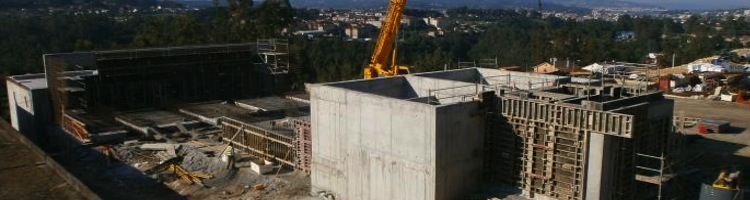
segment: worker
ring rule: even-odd
[[[106,145],[102,145],[102,152],[105,158],[104,157],[107,166],[109,166],[111,163],[111,158],[113,157],[112,152],[110,147]]]
[[[224,155],[225,155],[227,159],[227,163],[228,163],[226,168],[229,169],[233,167],[234,167],[235,158],[234,157],[234,148],[230,145],[229,144],[225,150]]]

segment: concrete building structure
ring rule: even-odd
[[[44,74],[29,74],[27,75],[19,75],[7,77],[6,81],[10,119],[12,127],[34,142],[39,142],[40,136],[43,133],[46,126],[52,124],[51,105],[47,84]]]
[[[521,188],[526,197],[538,199],[633,199],[641,184],[636,181],[636,175],[653,176],[635,167],[658,168],[653,159],[637,156],[644,155],[656,157],[674,150],[672,130],[672,101],[663,98],[662,93],[653,93],[635,88],[605,86],[575,85],[569,77],[478,68],[462,69],[365,80],[345,81],[311,86],[312,146],[312,192],[334,195],[338,199],[464,199],[483,185],[498,184]]]
[[[288,90],[275,78],[293,72],[286,61],[274,58],[286,53],[262,51],[273,46],[235,45],[150,49],[44,55],[47,74],[11,76],[7,79],[13,126],[32,137],[57,118],[61,130],[83,143],[99,144],[117,142],[134,135],[173,142],[213,135],[260,160],[269,161],[296,168],[310,174],[313,192],[343,199],[465,199],[481,188],[493,184],[520,188],[526,197],[537,199],[641,199],[637,194],[646,193],[650,183],[660,185],[662,174],[653,171],[663,169],[663,159],[680,145],[672,130],[673,102],[645,88],[606,84],[596,84],[597,80],[481,68],[472,68],[369,79],[309,85],[310,95],[302,94],[256,98]],[[180,61],[179,65],[172,65],[171,59]],[[248,52],[258,53],[260,60]],[[200,70],[183,71],[187,67]]]
[[[153,114],[163,110],[175,110],[180,105],[213,101],[230,101],[284,93],[291,89],[286,80],[290,73],[298,73],[297,68],[290,67],[288,60],[288,41],[284,40],[260,40],[256,43],[121,50],[51,54],[43,55],[46,74],[44,84],[50,86],[47,94],[51,100],[51,115],[55,123],[60,125],[62,129],[84,143],[96,143],[121,138],[131,129],[139,133],[151,135],[167,127],[158,123],[162,122],[173,125],[179,115]],[[208,124],[218,125],[219,116],[210,116],[215,120]],[[199,118],[199,121],[212,121],[205,118]],[[153,119],[139,116],[156,116]],[[150,125],[157,122],[155,129]]]
[[[485,118],[480,114],[481,100],[476,95],[478,91],[492,91],[476,82],[480,80],[490,86],[505,79],[498,77],[483,79],[494,75],[509,74],[497,70],[469,69],[452,72],[454,80],[435,78],[440,73],[430,73],[368,80],[350,81],[318,85],[311,87],[313,149],[312,180],[313,190],[328,191],[342,199],[455,199],[474,191],[481,185]],[[510,81],[521,87],[544,88],[544,83],[534,85],[529,83],[529,78],[520,76]],[[553,76],[532,75],[546,80],[550,85],[565,79]]]

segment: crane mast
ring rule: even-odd
[[[397,34],[405,7],[407,0],[390,0],[389,8],[372,55],[369,63],[364,70],[364,78],[366,79],[375,78],[381,76],[391,76],[401,74],[408,74],[409,70],[408,66],[397,66],[395,63],[396,53],[396,49],[394,49],[394,43],[396,40]],[[392,66],[386,67],[389,55],[392,51],[392,63],[391,61]]]

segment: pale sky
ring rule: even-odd
[[[643,3],[661,6],[671,9],[721,9],[744,8],[750,8],[750,0],[625,0],[632,2]]]

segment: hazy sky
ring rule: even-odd
[[[750,8],[750,0],[625,0],[630,2],[644,3],[661,6],[672,9],[720,9],[743,8]]]

